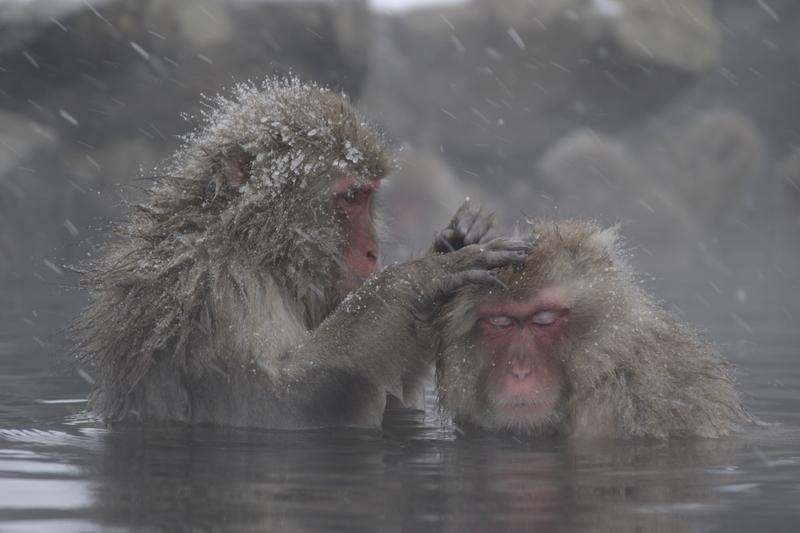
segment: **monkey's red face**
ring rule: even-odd
[[[357,288],[372,274],[380,268],[378,239],[371,215],[370,208],[372,194],[378,189],[379,184],[377,180],[365,182],[346,177],[342,177],[335,182],[333,193],[333,202],[338,221],[341,225],[345,239],[341,255],[343,269],[348,292]]]
[[[567,331],[570,315],[567,299],[559,289],[547,289],[528,301],[486,302],[478,307],[478,332],[480,339],[490,352],[491,364],[483,376],[484,400],[488,418],[494,420],[492,425],[522,428],[532,428],[555,414],[562,387],[557,362],[553,359],[556,347]]]

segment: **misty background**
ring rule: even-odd
[[[390,140],[401,168],[380,192],[392,235],[384,250],[387,263],[422,253],[466,197],[487,206],[510,231],[527,216],[596,218],[606,225],[618,224],[645,283],[687,320],[698,324],[729,348],[726,356],[752,367],[755,337],[773,330],[789,333],[797,329],[800,212],[800,3],[793,0],[537,0],[419,2],[206,0],[3,0],[0,7],[0,347],[9,368],[49,369],[64,357],[66,341],[56,333],[88,298],[70,289],[69,267],[88,257],[107,236],[106,225],[122,212],[121,201],[138,193],[199,122],[209,98],[245,80],[258,84],[268,76],[293,76],[344,91]]]

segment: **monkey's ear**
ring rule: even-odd
[[[617,255],[619,234],[620,225],[616,225],[609,228],[594,232],[584,245],[591,249],[596,256],[609,266],[613,266]]]
[[[255,156],[250,153],[240,146],[234,146],[226,150],[224,157],[225,162],[223,172],[225,183],[232,189],[238,192],[243,186],[247,184],[251,176],[252,166]]]
[[[618,224],[595,233],[592,238],[592,243],[597,249],[611,250],[615,245],[618,239],[620,226]]]

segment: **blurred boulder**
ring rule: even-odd
[[[645,157],[657,163],[661,181],[670,184],[696,215],[706,220],[718,217],[731,205],[740,192],[743,183],[758,172],[765,161],[765,149],[764,140],[758,128],[752,120],[736,110],[721,107],[696,113],[685,124],[661,134],[664,141],[656,140]]]
[[[647,169],[631,150],[625,141],[598,134],[584,127],[575,131],[553,144],[538,163],[537,171],[542,181],[541,187],[555,198],[556,211],[561,216],[576,216],[580,218],[597,218],[606,223],[621,223],[621,233],[639,245],[645,243],[649,246],[669,244],[678,240],[691,241],[696,235],[694,220],[685,202],[659,183],[656,175]]]
[[[800,229],[800,147],[795,147],[792,151],[777,163],[776,168],[777,179],[781,181],[780,191],[782,212],[786,214],[786,218],[792,232],[795,237]]]
[[[383,20],[387,37],[373,50],[372,63],[365,90],[365,102],[382,114],[388,129],[417,146],[426,142],[431,149],[442,148],[449,159],[473,162],[489,157],[504,157],[535,161],[552,141],[582,125],[610,132],[620,131],[666,103],[699,76],[718,63],[721,39],[719,29],[705,2],[691,0],[675,6],[659,0],[546,0],[541,2],[480,0],[455,6],[415,11]]]
[[[87,2],[80,0],[5,0],[0,5],[0,26],[3,30],[0,34],[0,49],[6,53],[24,48],[26,44],[39,38],[40,34],[46,31],[54,25],[54,21],[87,9]],[[93,0],[92,4],[95,8],[118,0]]]
[[[784,181],[784,190],[789,198],[792,198],[793,202],[800,200],[800,147],[798,147],[778,162],[777,169],[778,177]]]
[[[645,176],[621,142],[605,135],[599,135],[590,129],[581,128],[560,139],[552,145],[541,159],[538,170],[543,179],[543,187],[551,191],[559,191],[561,210],[570,211],[574,210],[583,211],[588,203],[594,213],[616,210],[634,190],[654,185],[650,177]]]
[[[671,69],[681,69],[697,74],[702,74],[720,62],[721,32],[707,2],[696,1],[672,3],[661,0],[591,0],[588,16],[599,17],[600,32],[610,35],[610,41],[619,48],[620,57],[624,58],[627,65],[634,66],[650,63],[663,65]]]
[[[380,198],[388,217],[387,221],[391,229],[392,240],[386,248],[386,262],[404,261],[427,252],[434,238],[435,233],[448,225],[453,215],[466,198],[466,190],[446,161],[440,156],[434,153],[411,149],[405,149],[398,156],[399,169],[381,186]]]
[[[17,13],[20,3],[7,2],[0,4],[0,35],[25,24],[33,28],[0,52],[0,82],[3,88],[2,108],[16,109],[57,129],[62,136],[76,142],[64,145],[66,150],[98,149],[115,138],[139,137],[153,144],[164,157],[178,146],[176,135],[190,128],[183,116],[197,117],[203,111],[202,94],[211,96],[239,82],[253,79],[254,83],[271,75],[291,75],[340,88],[357,98],[366,67],[369,46],[371,17],[364,0],[343,1],[334,5],[323,0],[303,2],[278,1],[218,2],[207,0],[123,0],[91,3],[70,1],[61,9],[55,9],[49,0],[31,0],[25,3],[27,11],[39,14],[22,19]],[[105,176],[111,182],[120,182],[120,176]]]
[[[368,64],[372,19],[365,0],[326,1],[254,0],[223,2],[208,0],[10,0],[0,3],[0,125],[7,144],[0,149],[0,273],[29,277],[54,257],[72,258],[74,248],[63,245],[86,239],[85,228],[114,215],[120,194],[136,194],[135,188],[119,192],[118,185],[148,175],[181,144],[181,136],[191,130],[210,102],[201,95],[212,97],[247,79],[258,85],[266,76],[290,75],[340,89],[357,99]],[[30,125],[35,125],[53,141],[39,138]]]
[[[743,182],[755,175],[764,162],[764,140],[752,120],[732,109],[718,108],[692,114],[688,119],[676,123],[644,126],[632,129],[620,136],[603,135],[587,128],[578,129],[553,143],[538,163],[536,169],[539,186],[554,198],[559,214],[568,216],[582,215],[623,222],[622,233],[649,246],[699,242],[710,223],[718,221],[740,195]]]

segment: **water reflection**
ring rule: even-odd
[[[9,316],[0,321],[12,349],[0,361],[0,531],[407,531],[412,532],[557,531],[710,531],[741,532],[766,529],[791,531],[800,515],[800,371],[796,364],[796,335],[779,310],[742,313],[755,332],[746,337],[722,308],[717,317],[705,311],[704,320],[727,358],[744,367],[739,377],[754,412],[765,421],[781,423],[727,439],[679,439],[671,441],[604,441],[522,440],[485,434],[464,437],[439,418],[433,404],[426,413],[388,412],[383,430],[257,431],[173,425],[124,425],[112,428],[99,427],[78,414],[83,404],[67,401],[86,397],[91,386],[79,376],[52,369],[58,352],[50,340],[44,347],[28,339],[33,333],[48,338],[35,329],[13,329]],[[689,313],[697,312],[691,299],[675,300]],[[37,324],[41,330],[54,329],[57,317]]]
[[[787,526],[798,516],[800,456],[797,452],[800,433],[785,426],[774,426],[729,439],[680,439],[672,441],[606,441],[520,440],[490,436],[429,438],[428,430],[442,437],[442,430],[430,427],[422,413],[387,420],[387,430],[255,431],[169,425],[129,425],[107,430],[92,427],[90,422],[79,418],[66,425],[55,416],[46,423],[54,429],[3,429],[0,434],[0,531],[90,530],[151,531],[610,531],[704,531],[726,524],[725,531],[749,531],[738,518],[752,521],[753,512],[775,526]]]

